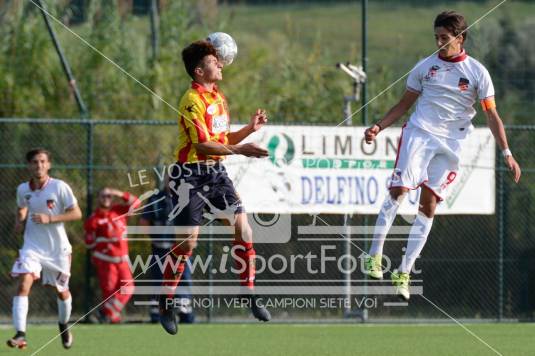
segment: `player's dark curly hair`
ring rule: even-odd
[[[209,42],[205,40],[201,40],[192,43],[188,46],[182,50],[182,57],[186,70],[190,77],[194,79],[194,70],[198,67],[205,56],[209,55],[213,55],[217,57],[217,53],[213,45]]]
[[[47,150],[43,148],[39,147],[38,148],[34,148],[27,152],[25,156],[27,162],[29,163],[36,155],[41,154],[46,154],[48,161],[51,161],[51,153]]]
[[[455,11],[445,11],[437,15],[434,22],[434,27],[443,27],[447,29],[451,34],[457,37],[462,33],[463,41],[466,41],[467,35],[467,24],[463,15]]]

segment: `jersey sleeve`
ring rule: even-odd
[[[122,215],[127,214],[130,210],[131,209],[133,210],[137,208],[141,205],[141,202],[138,197],[127,192],[125,192],[122,198],[125,202],[121,204],[114,205],[112,209],[116,211],[118,214]],[[129,201],[131,197],[134,197],[134,201],[132,204],[128,204],[128,200]]]
[[[73,192],[70,186],[64,182],[61,182],[59,189],[59,196],[63,205],[64,210],[71,208],[77,205],[77,200],[73,193]]]
[[[206,109],[204,103],[193,95],[189,95],[183,102],[180,108],[180,124],[184,126],[186,133],[193,144],[206,142],[210,140],[210,136],[205,118],[205,111]]]
[[[491,97],[495,95],[494,87],[489,73],[487,69],[483,67],[481,75],[479,81],[477,85],[477,93],[480,100],[482,100]]]
[[[25,199],[23,190],[23,186],[22,184],[18,186],[17,191],[17,204],[18,208],[24,208],[28,206],[27,203],[26,199]]]
[[[407,90],[419,93],[421,93],[423,89],[422,82],[423,78],[422,71],[422,66],[423,60],[422,60],[415,65],[409,74],[406,85]]]

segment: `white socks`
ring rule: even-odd
[[[63,324],[67,324],[70,318],[71,313],[72,309],[72,298],[70,295],[69,298],[65,300],[57,299],[58,311],[58,315],[59,323]]]
[[[12,309],[13,317],[13,324],[16,330],[19,331],[26,332],[26,323],[28,311],[28,296],[14,296],[13,299],[13,305]]]
[[[13,317],[13,322],[14,328],[18,331],[26,332],[26,323],[28,311],[29,300],[28,296],[14,296],[13,299],[13,305],[12,309]],[[58,311],[59,319],[59,323],[67,324],[70,318],[72,307],[72,298],[70,295],[67,300],[63,300],[57,299]]]
[[[410,273],[411,270],[416,260],[420,254],[425,244],[433,222],[433,218],[428,217],[419,211],[418,214],[412,226],[410,231],[405,255],[403,256],[399,271],[403,273]]]
[[[397,213],[400,203],[396,200],[392,199],[389,193],[379,213],[376,223],[374,231],[373,238],[371,246],[369,253],[370,256],[381,255],[383,254],[383,246],[387,235],[392,225]]]

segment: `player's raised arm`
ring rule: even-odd
[[[249,124],[240,130],[234,133],[227,133],[227,143],[220,142],[218,135],[211,135],[206,122],[202,119],[205,114],[203,110],[204,104],[192,99],[190,105],[189,103],[181,116],[181,121],[187,132],[187,136],[197,153],[206,156],[224,156],[238,154],[250,157],[268,157],[268,151],[253,143],[249,143],[241,145],[237,144],[251,133],[257,130],[267,122],[267,117],[265,111],[260,109],[253,115]]]
[[[234,145],[239,143],[248,136],[254,132],[259,130],[263,125],[267,123],[268,119],[266,111],[262,109],[258,109],[251,117],[249,124],[245,126],[239,130],[235,132],[229,132],[228,137],[229,144]]]
[[[216,142],[210,141],[209,142],[201,143],[194,145],[197,151],[198,152],[204,155],[216,155],[220,156],[237,154],[242,155],[249,157],[255,157],[260,158],[270,156],[267,150],[259,146],[254,143],[249,143],[237,145],[227,145]]]
[[[124,205],[135,208],[142,204],[141,203],[141,202],[137,196],[128,192],[124,192],[117,189],[109,188],[109,194],[123,200]]]
[[[519,165],[513,156],[510,150],[508,145],[506,133],[504,128],[503,123],[494,105],[490,105],[485,111],[486,116],[488,125],[496,141],[502,152],[505,161],[507,166],[513,174],[513,178],[516,183],[518,183],[521,176],[521,169]],[[492,103],[494,102],[494,98],[489,98],[484,100],[484,101]]]
[[[379,132],[385,129],[390,126],[397,121],[409,110],[419,97],[420,93],[409,89],[405,91],[405,92],[400,101],[388,111],[386,115],[380,120],[374,124],[365,131],[365,138],[367,143],[371,143],[375,138]]]

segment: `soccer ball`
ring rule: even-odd
[[[209,35],[207,39],[216,49],[219,60],[225,65],[230,65],[233,61],[238,51],[236,42],[231,36],[226,33],[220,32],[216,32]]]

